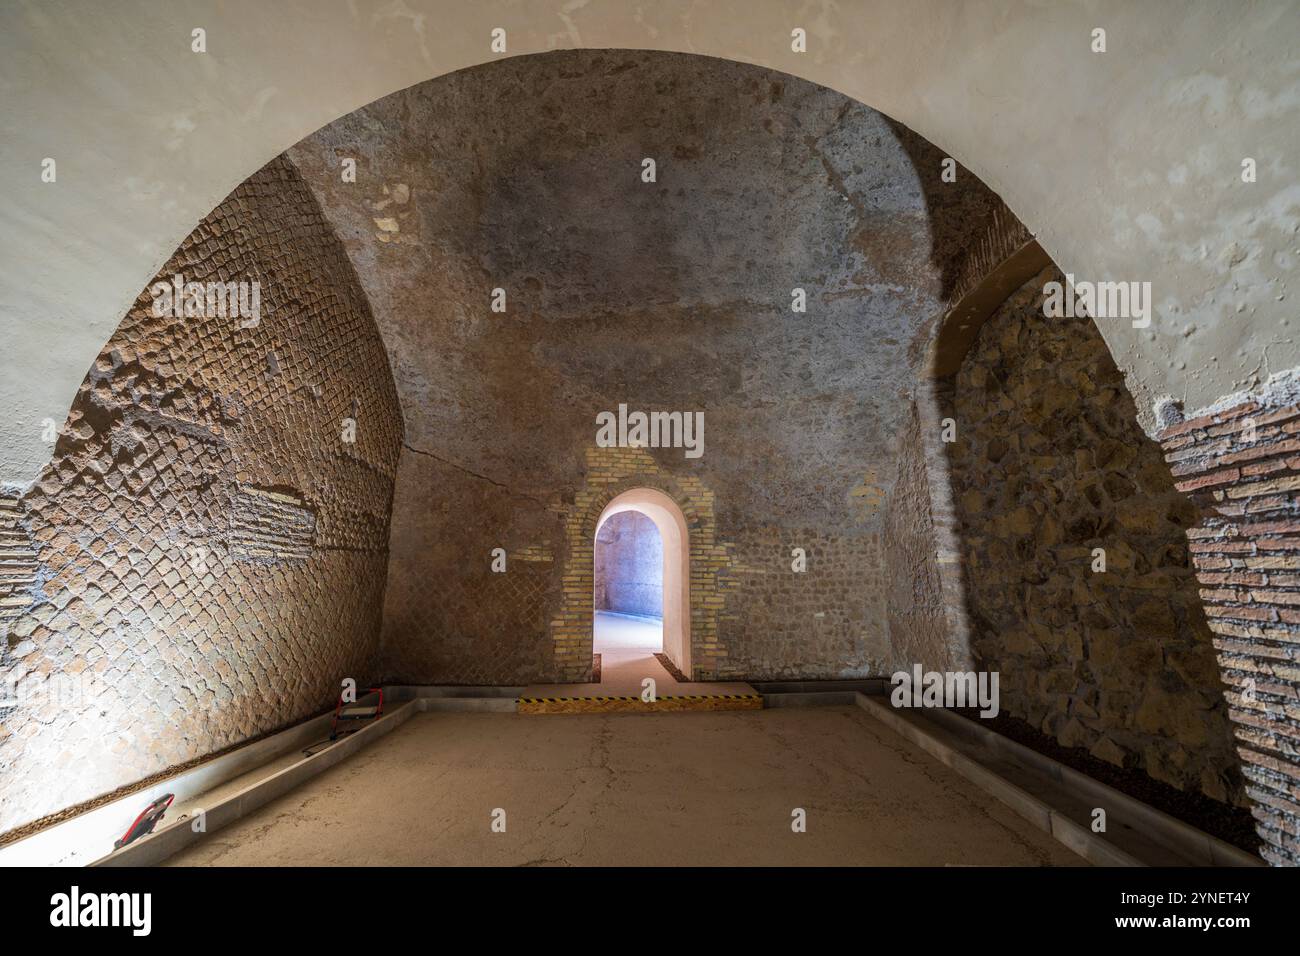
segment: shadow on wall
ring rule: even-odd
[[[896,428],[897,467],[884,510],[881,532],[883,551],[890,573],[885,576],[885,609],[890,639],[886,672],[909,669],[918,662],[928,669],[967,670],[973,665],[946,455],[938,435],[941,415],[931,379],[940,330],[953,320],[960,299],[982,284],[986,276],[1033,237],[992,190],[939,149],[902,124],[886,117],[885,121],[906,156],[926,210],[929,263],[938,277],[940,306],[911,340],[906,354],[910,375],[899,389],[898,404],[907,410]],[[864,253],[872,247],[860,239]]]
[[[911,162],[922,191],[930,234],[930,261],[940,275],[939,299],[951,305],[1016,248],[1033,237],[999,198],[975,176],[938,148],[896,120],[883,117]],[[919,361],[923,354],[914,351],[912,358]],[[971,236],[981,237],[972,243]]]
[[[9,624],[3,663],[18,679],[17,705],[0,711],[0,831],[14,838],[31,821],[291,724],[332,705],[343,677],[366,680],[377,645],[386,569],[388,527],[402,423],[387,356],[350,263],[295,167],[280,157],[245,181],[200,224],[159,272],[160,282],[259,283],[259,320],[211,314],[208,307],[155,316],[153,289],[146,287],[102,351],[73,403],[48,467],[11,511],[30,546],[34,583],[24,607]]]
[[[652,519],[638,511],[630,510],[612,514],[603,523],[596,537],[594,560],[595,586],[594,609],[662,619],[664,555],[662,539]]]
[[[1197,518],[1195,507],[1178,492],[1158,446],[1140,430],[1132,398],[1095,324],[1090,318],[1047,319],[1042,310],[1044,283],[1062,278],[1054,266],[1028,282],[988,319],[954,379],[942,385],[943,400],[957,424],[957,440],[947,446],[974,651],[983,668],[1000,671],[1004,711],[1069,747],[1085,748],[1095,758],[1143,773],[1182,790],[1244,805],[1242,783],[1218,666],[1190,561],[1185,531]]]

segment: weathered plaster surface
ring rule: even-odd
[[[671,0],[589,4],[573,9],[540,2],[416,0],[394,5],[322,0],[305,7],[248,0],[47,4],[28,0],[0,11],[0,81],[6,100],[0,123],[0,167],[7,227],[0,236],[0,328],[8,358],[0,384],[3,478],[28,483],[49,458],[39,434],[43,418],[63,419],[84,373],[137,293],[201,218],[252,172],[308,133],[395,90],[485,61],[567,47],[675,50],[756,63],[805,77],[879,109],[936,142],[1002,196],[1064,270],[1085,278],[1151,280],[1157,305],[1154,326],[1143,332],[1116,321],[1101,327],[1149,427],[1154,400],[1170,394],[1194,410],[1300,363],[1300,349],[1290,331],[1299,208],[1293,157],[1300,154],[1300,91],[1292,64],[1300,7],[1285,1],[1239,3],[1107,0],[1092,4],[862,0],[802,13],[781,0]],[[60,162],[58,184],[41,184],[38,164],[47,155]],[[796,25],[808,29],[808,53],[792,53],[789,34]],[[189,32],[198,25],[208,32],[208,53],[191,53]],[[491,52],[490,29],[507,29],[508,53]],[[1241,160],[1257,161],[1258,182],[1240,182]],[[1108,52],[1091,52],[1091,32],[1107,29]]]
[[[549,676],[544,623],[555,613],[567,564],[561,517],[584,478],[598,413],[619,407],[704,414],[704,454],[688,459],[681,448],[651,450],[656,466],[672,476],[696,478],[713,494],[718,538],[733,547],[736,571],[721,626],[726,676],[846,676],[878,671],[886,658],[879,515],[894,475],[899,425],[920,359],[912,341],[942,306],[971,236],[1000,204],[967,173],[957,185],[940,182],[940,155],[918,137],[838,94],[769,70],[673,54],[579,51],[516,59],[434,80],[372,104],[320,131],[291,150],[349,251],[389,348],[407,427],[396,507],[385,641],[407,662],[394,679],[520,681]],[[485,569],[494,548],[543,548],[557,563],[529,565],[514,585]],[[806,576],[790,568],[796,546],[811,555]],[[807,312],[791,310],[795,287],[807,291]],[[656,160],[656,182],[640,179],[645,157]],[[340,175],[345,157],[358,163],[355,184]],[[428,667],[411,661],[416,640],[425,642]],[[505,312],[491,310],[494,289],[505,290]]]

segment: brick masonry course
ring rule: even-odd
[[[1181,489],[1195,501],[1200,519],[1187,533],[1220,666],[1257,829],[1266,844],[1260,854],[1276,865],[1300,865],[1300,503],[1295,492],[1300,488],[1300,443],[1293,436],[1300,428],[1300,405],[1270,406],[1261,401],[1245,401],[1222,410],[1171,425],[1158,435]]]

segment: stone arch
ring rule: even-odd
[[[62,91],[39,83],[21,84],[13,105],[15,155],[43,156],[48,142],[97,142],[95,174],[78,177],[76,188],[30,190],[16,177],[9,197],[15,220],[34,224],[3,239],[0,255],[12,265],[0,294],[13,321],[4,331],[16,369],[0,386],[5,405],[21,411],[0,422],[0,446],[11,451],[0,478],[28,484],[48,457],[37,424],[46,416],[62,418],[85,368],[103,344],[103,327],[113,322],[162,260],[214,205],[249,174],[314,129],[367,103],[428,78],[502,58],[490,48],[484,23],[507,24],[510,57],[566,46],[691,52],[783,70],[872,105],[943,147],[1003,196],[1057,262],[1080,274],[1135,273],[1159,285],[1171,325],[1190,315],[1202,331],[1192,343],[1173,333],[1111,348],[1126,374],[1133,371],[1140,413],[1162,394],[1186,391],[1188,408],[1203,408],[1252,375],[1266,344],[1276,368],[1295,365],[1300,351],[1273,343],[1272,325],[1281,315],[1274,286],[1285,279],[1289,207],[1283,200],[1287,181],[1209,190],[1241,163],[1239,143],[1255,143],[1258,156],[1294,154],[1295,124],[1278,121],[1282,111],[1211,107],[1194,76],[1220,43],[1232,41],[1246,52],[1219,70],[1230,103],[1246,102],[1252,91],[1288,88],[1286,37],[1294,35],[1295,9],[1223,23],[1214,8],[1189,12],[1179,22],[1178,43],[1154,43],[1141,68],[1117,74],[1087,47],[1092,12],[1051,5],[950,30],[943,0],[921,0],[928,11],[885,3],[820,16],[806,55],[791,51],[789,5],[772,0],[747,5],[744,30],[721,9],[702,16],[688,0],[667,0],[641,18],[590,6],[570,16],[488,0],[473,20],[455,15],[443,0],[421,0],[407,25],[378,12],[367,18],[341,6],[304,20],[289,8],[214,14],[207,28],[225,39],[212,72],[192,70],[192,53],[182,41],[151,50],[149,71],[137,69],[141,14],[13,11],[1,33],[14,63],[55,63],[69,84],[92,94],[51,110]],[[1161,38],[1168,30],[1157,8],[1131,4],[1106,13],[1113,35]],[[1222,245],[1260,246],[1247,275],[1239,270],[1229,283],[1213,255],[1189,264],[1188,251],[1225,232]],[[1110,129],[1109,142],[1127,144],[1122,156],[1106,154],[1103,141],[1041,134],[1044,115],[1073,116],[1079,128]],[[117,241],[78,245],[65,241],[91,219],[119,224]],[[151,28],[183,39],[191,28],[180,11],[150,11]],[[1174,368],[1213,354],[1218,367],[1184,384]],[[1182,209],[1188,177],[1206,187],[1206,201]],[[1114,102],[1158,103],[1160,108],[1113,115]],[[181,135],[172,119],[196,111],[201,126]],[[268,38],[292,33],[303,38],[293,49],[268,46]],[[114,106],[125,98],[157,106],[124,115]],[[337,54],[368,64],[364,71],[339,72]],[[169,201],[141,204],[141,182]],[[998,124],[971,123],[983,110],[997,110]],[[92,60],[76,55],[84,42],[105,54]],[[1212,108],[1217,136],[1205,140],[1205,117]],[[40,331],[59,333],[61,349],[49,349]],[[1134,222],[1134,209],[1143,209],[1157,228]],[[76,330],[59,318],[69,313],[86,317]],[[437,44],[425,35],[425,22],[439,23]],[[1231,312],[1241,303],[1259,307],[1243,314]],[[1204,158],[1189,172],[1187,155]],[[1042,71],[1044,61],[1070,68]]]
[[[676,480],[669,475],[656,475],[643,485],[634,477],[624,479],[608,487],[597,496],[584,521],[584,529],[594,536],[607,513],[608,508],[619,499],[638,491],[644,490],[662,495],[680,512],[688,530],[698,526],[701,517],[698,510]]]

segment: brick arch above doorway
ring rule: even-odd
[[[577,493],[565,527],[566,548],[563,557],[563,602],[551,625],[556,668],[564,681],[585,682],[591,675],[593,640],[594,539],[602,514],[619,496],[638,489],[654,490],[672,501],[681,515],[686,535],[688,578],[688,616],[684,622],[689,636],[688,667],[682,669],[694,680],[714,680],[726,651],[718,642],[718,617],[724,603],[721,573],[731,565],[730,546],[717,540],[713,493],[697,478],[671,475],[663,470],[645,449],[590,447],[586,454],[586,483]]]

